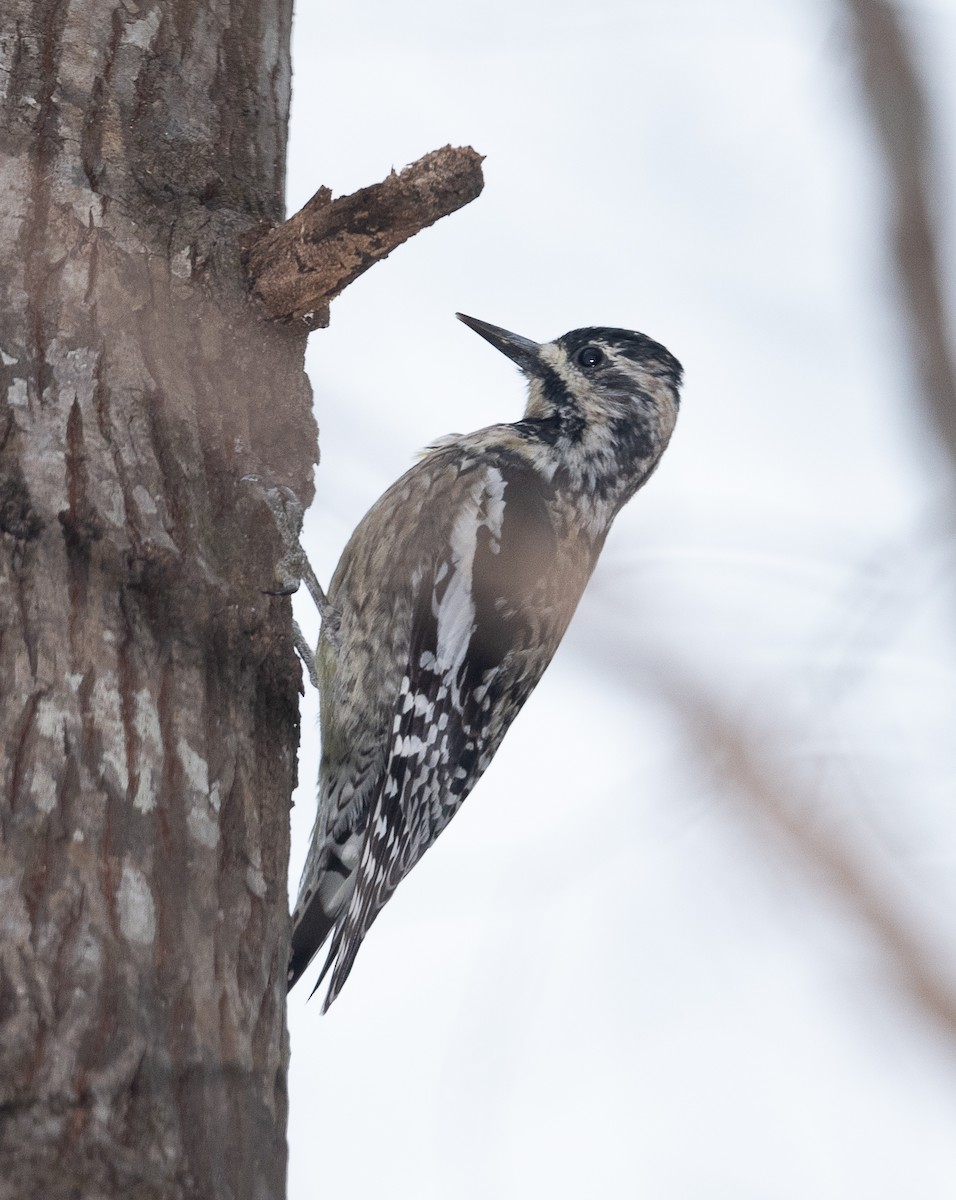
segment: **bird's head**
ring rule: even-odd
[[[591,327],[574,330],[550,342],[540,343],[459,313],[459,318],[518,365],[529,380],[529,397],[523,423],[545,440],[581,449],[583,458],[613,459],[637,487],[655,467],[670,438],[676,422],[682,378],[682,364],[665,348],[642,333],[615,328]]]

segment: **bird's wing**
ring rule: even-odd
[[[460,478],[464,494],[454,508],[443,543],[427,562],[417,582],[408,657],[394,713],[387,762],[370,816],[351,898],[337,925],[322,977],[334,965],[325,1007],[332,1002],[346,979],[366,932],[399,883],[446,826],[491,759],[511,721],[541,675],[555,647],[542,647],[538,608],[555,567],[556,536],[547,507],[548,485],[526,464],[504,460],[494,465],[483,464]]]

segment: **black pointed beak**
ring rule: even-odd
[[[476,332],[514,362],[527,374],[537,374],[540,370],[540,347],[538,343],[501,328],[460,313],[456,313],[457,318]]]

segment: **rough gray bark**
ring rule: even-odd
[[[241,477],[250,471],[290,486],[308,503],[317,441],[302,364],[305,331],[265,324],[246,294],[238,253],[242,231],[281,218],[289,79],[290,0],[3,0],[0,24],[0,973],[0,1197],[278,1197],[284,1194],[288,803],[295,777],[299,672],[290,647],[288,601],[263,595],[280,550],[267,510]]]

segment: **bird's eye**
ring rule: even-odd
[[[584,368],[592,368],[598,366],[604,359],[604,353],[597,347],[592,345],[588,345],[581,350],[577,356],[577,363]]]

